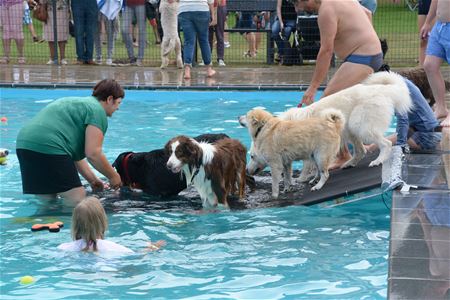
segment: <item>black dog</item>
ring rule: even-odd
[[[121,177],[122,182],[124,186],[141,189],[147,194],[155,196],[168,197],[176,195],[187,187],[185,178],[179,174],[175,174],[165,167],[170,155],[163,149],[157,149],[149,152],[138,152],[140,153],[127,152],[121,153],[114,162],[113,165]],[[211,143],[224,138],[230,138],[225,134],[204,134],[193,138],[199,142],[203,141]],[[247,183],[252,190],[255,185],[254,179],[250,176],[247,176]]]

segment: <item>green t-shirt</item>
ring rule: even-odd
[[[98,127],[105,135],[108,125],[107,116],[105,111],[97,99],[92,97],[68,97],[59,99],[49,104],[43,109],[20,130],[17,138],[16,149],[25,149],[46,154],[64,154],[68,155],[75,161],[85,158],[85,132],[87,125],[92,125]]]

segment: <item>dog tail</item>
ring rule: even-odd
[[[394,72],[379,72],[371,75],[365,80],[361,83],[367,85],[380,85],[393,86],[391,94],[392,103],[396,111],[400,114],[405,114],[409,112],[412,106],[412,101],[410,96],[409,89],[407,85],[404,77]]]
[[[344,126],[345,122],[345,118],[343,114],[340,110],[331,108],[329,108],[324,110],[321,114],[321,116],[334,125],[339,132],[341,132]]]
[[[170,55],[168,54],[175,49],[176,44],[176,40],[174,38],[170,38],[168,45],[168,46],[163,53],[163,57],[164,56]]]

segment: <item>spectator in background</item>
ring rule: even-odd
[[[256,12],[250,12],[244,11],[239,14],[239,17],[237,23],[237,28],[244,29],[256,29],[256,25],[255,21],[254,16],[256,16]],[[244,32],[242,34],[248,44],[248,50],[244,52],[244,57],[248,58],[252,58],[256,56],[257,52],[257,38],[255,33],[253,32]]]
[[[30,8],[28,4],[28,1],[24,0],[26,1],[23,1],[24,10],[23,19],[23,24],[27,26],[32,36],[33,42],[36,43],[41,43],[45,41],[45,40],[38,37],[35,30],[30,13]]]
[[[418,30],[420,31],[424,24],[428,14],[431,2],[431,0],[419,0],[418,3]],[[428,42],[428,39],[424,39],[420,38],[419,51],[419,65],[422,66],[424,62],[426,54],[426,50]],[[430,24],[431,28],[434,24],[434,19],[433,19]],[[397,1],[401,1],[399,0],[394,0]]]
[[[214,34],[216,38],[217,63],[221,67],[226,66],[224,59],[224,47],[225,49],[224,40],[224,34],[226,18],[227,18],[226,0],[214,0],[214,8],[216,12],[217,20],[217,25],[209,27],[209,43],[212,51],[214,43]]]
[[[444,120],[439,124],[444,127],[450,127],[450,114],[445,102],[445,83],[440,68],[441,65],[444,60],[450,65],[450,1],[446,0],[432,0],[426,20],[420,32],[421,39],[428,39],[428,42],[424,64],[425,71],[436,102],[435,107],[435,115],[438,119],[443,118]],[[433,21],[436,17],[436,22],[434,26],[432,26]]]
[[[113,56],[115,37],[114,39],[115,28],[117,25],[118,12],[116,13],[112,13],[105,15],[108,10],[102,9],[102,7],[99,7],[98,24],[98,30],[96,31],[95,38],[96,62],[98,64],[102,64],[102,49],[101,32],[102,24],[104,24],[106,32],[107,53],[106,64],[108,65],[112,65],[112,56]]]
[[[155,44],[161,44],[161,37],[158,28],[158,18],[159,0],[147,0],[145,4],[146,12],[146,18],[148,19],[149,23],[153,30],[153,32],[155,36]]]
[[[0,63],[5,64],[9,63],[10,59],[11,41],[14,40],[16,44],[18,55],[18,64],[25,64],[24,49],[24,40],[22,20],[24,6],[23,5],[23,0],[0,0],[0,21],[3,28],[2,40],[3,44],[3,56],[0,60]]]
[[[124,0],[124,8],[122,14],[122,31],[123,39],[125,43],[130,64],[140,66],[142,66],[144,56],[144,52],[146,45],[146,19],[145,0]],[[137,59],[134,54],[132,33],[130,32],[132,25],[133,18],[136,18],[136,23],[138,27],[138,54]]]
[[[69,18],[69,5],[68,0],[56,0],[56,19],[57,37],[57,41],[59,49],[60,61],[61,65],[67,65],[67,61],[65,58],[65,47],[68,39],[69,33],[69,26],[68,22]],[[49,48],[50,52],[50,58],[47,63],[48,65],[57,64],[58,60],[55,53],[55,48],[53,10],[52,0],[40,0],[44,3],[47,3],[48,19],[46,23],[44,23],[44,39],[48,41]]]
[[[297,13],[294,5],[292,1],[286,0],[277,0],[277,17],[274,22],[272,26],[272,37],[275,41],[278,49],[278,59],[280,60],[280,64],[283,64],[283,60],[285,55],[287,55],[291,46],[289,40],[292,32],[295,31],[297,17]]]
[[[216,72],[212,69],[211,60],[211,50],[208,38],[209,26],[213,26],[216,25],[216,17],[214,13],[214,8],[213,4],[214,0],[179,0],[178,20],[184,34],[184,47],[183,52],[185,68],[184,75],[185,79],[191,79],[191,70],[194,53],[194,49],[197,38],[198,40],[201,51],[203,61],[207,70],[207,77],[212,77]],[[168,0],[170,3],[176,0]]]
[[[97,31],[98,10],[97,1],[95,0],[71,0],[71,4],[74,23],[75,31],[75,37],[77,60],[77,64],[94,64],[93,58],[94,44],[94,37]],[[68,18],[63,22],[67,23]]]

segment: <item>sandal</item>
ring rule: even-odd
[[[19,57],[18,60],[18,64],[25,64],[25,57]]]
[[[4,57],[0,59],[0,64],[8,64],[9,62],[9,58],[8,57]]]

